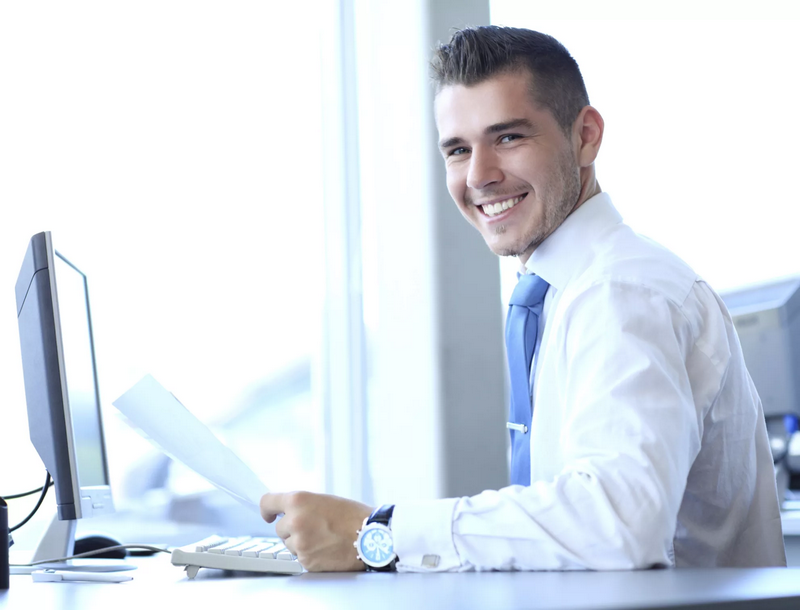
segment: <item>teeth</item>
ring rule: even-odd
[[[489,216],[493,216],[513,207],[520,201],[522,200],[523,196],[521,196],[493,204],[486,204],[481,206],[485,214]]]

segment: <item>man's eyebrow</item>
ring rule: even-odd
[[[525,118],[520,118],[504,122],[491,125],[485,129],[485,134],[492,134],[513,129],[521,128],[522,127],[530,129],[534,129],[535,127],[531,121]]]
[[[440,141],[438,145],[440,149],[444,149],[449,148],[458,144],[463,144],[463,139],[459,137],[452,137],[445,140]]]
[[[489,135],[513,129],[524,128],[531,129],[535,129],[534,124],[529,120],[525,118],[520,118],[498,123],[488,126],[484,131],[485,134]],[[460,137],[456,136],[440,141],[438,145],[440,149],[444,149],[463,144],[464,140]]]

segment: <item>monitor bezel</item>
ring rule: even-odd
[[[17,314],[21,316],[29,291],[34,288],[37,274],[46,272],[49,291],[49,303],[38,301],[39,310],[35,318],[39,321],[43,339],[47,336],[43,325],[51,324],[53,345],[42,344],[41,348],[45,361],[50,350],[54,350],[59,385],[58,398],[61,405],[53,404],[54,394],[47,392],[46,404],[31,404],[37,402],[33,396],[27,396],[29,424],[33,443],[55,480],[55,484],[59,519],[80,519],[114,512],[99,387],[91,312],[86,275],[60,252],[54,249],[51,232],[47,231],[33,236],[28,249],[33,251],[32,258],[36,259],[35,251],[44,243],[45,264],[35,260],[23,303],[19,306]],[[56,255],[82,277],[86,307],[95,400],[100,432],[100,441],[105,485],[81,485],[76,450],[72,414],[68,391],[68,381],[64,355],[56,266]],[[44,362],[38,371],[25,370],[32,366],[23,346],[23,373],[26,377],[26,395],[31,378],[47,384],[53,381],[53,373]],[[43,420],[43,410],[49,415],[50,430],[45,434],[33,429],[37,420]],[[64,474],[59,462],[67,461],[69,476],[69,491],[59,479]],[[66,450],[60,449],[60,443],[56,436],[63,434]],[[25,341],[23,327],[20,323],[21,343]],[[20,278],[26,272],[24,263]],[[63,497],[67,490],[69,497]],[[49,445],[44,448],[41,443]]]

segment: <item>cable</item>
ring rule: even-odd
[[[0,496],[1,497],[6,500],[12,500],[21,498],[41,492],[43,489],[43,487],[40,487],[33,490],[27,492],[5,496]],[[51,479],[50,486],[51,486],[55,483]]]
[[[35,506],[26,518],[15,526],[9,529],[9,534],[20,528],[28,522],[38,510],[42,504],[49,488],[50,487],[51,477],[49,472],[47,472],[46,479],[45,483],[42,489],[42,492]]]
[[[43,560],[26,564],[10,564],[15,567],[29,567],[49,563],[61,562],[77,558],[89,557],[95,555],[114,550],[129,549],[135,549],[146,550],[154,552],[161,552],[170,553],[172,552],[162,548],[153,546],[140,544],[129,544],[127,545],[117,545],[85,552],[67,557]],[[52,480],[49,472],[47,472],[45,484],[36,490],[22,494],[7,497],[7,499],[14,499],[32,494],[41,491],[41,494],[37,503],[31,512],[25,519],[15,526],[9,529],[9,540],[11,533],[26,524],[38,510],[42,504],[49,488],[52,484]]]
[[[153,546],[140,544],[129,544],[125,545],[118,545],[94,550],[66,557],[43,560],[26,564],[9,564],[13,567],[30,567],[42,564],[61,562],[77,558],[87,557],[113,550],[124,549],[142,549],[157,552],[171,553],[171,551],[161,548]]]

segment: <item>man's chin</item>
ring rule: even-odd
[[[500,257],[518,257],[525,251],[515,248],[498,248],[490,246],[490,250],[496,255]]]
[[[500,241],[493,241],[485,240],[488,247],[495,255],[503,257],[518,257],[524,254],[532,252],[532,244],[526,240],[515,243],[510,243],[506,240]]]

